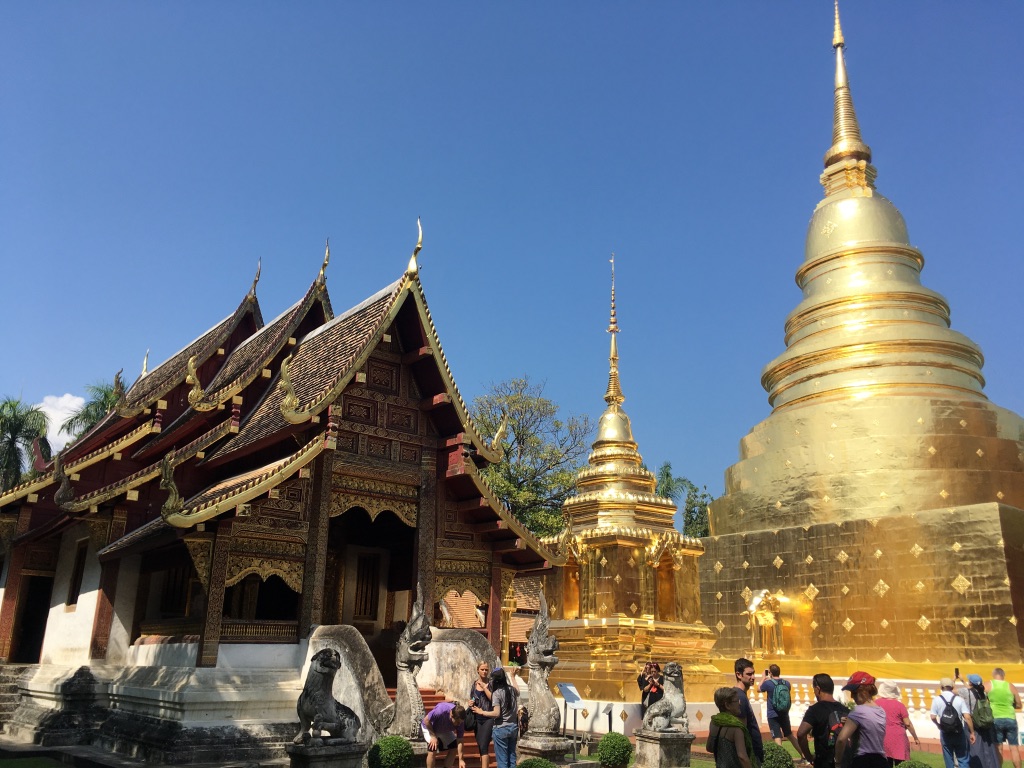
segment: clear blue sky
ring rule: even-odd
[[[600,414],[607,371],[608,254],[617,253],[623,387],[641,451],[652,467],[664,460],[718,496],[742,435],[769,413],[759,370],[783,349],[783,321],[800,297],[792,279],[802,257],[806,223],[822,192],[817,179],[832,135],[832,2],[800,2],[538,3],[7,2],[0,6],[0,287],[5,333],[0,392],[38,403],[124,370],[131,381],[147,348],[158,363],[234,309],[262,256],[261,304],[268,319],[298,298],[316,275],[327,235],[333,248],[328,283],[336,311],[345,309],[402,274],[414,242],[416,215],[423,217],[422,280],[458,384],[470,400],[489,382],[529,372],[566,411]],[[998,404],[1023,412],[1021,337],[1024,145],[1020,41],[1024,2],[846,0],[842,9],[853,95],[866,142],[873,147],[879,190],[898,206],[926,260],[924,283],[950,299],[954,326],[982,345],[988,394]]]

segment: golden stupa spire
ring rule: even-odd
[[[617,342],[616,338],[619,331],[617,320],[615,294],[615,276],[614,253],[612,253],[610,261],[611,265],[611,297],[610,324],[606,332],[611,333],[610,354],[609,360],[610,366],[609,381],[607,390],[604,399],[610,405],[623,403],[625,398],[622,392],[619,380]]]
[[[835,14],[833,44],[836,56],[835,90],[834,95],[834,115],[832,145],[825,154],[824,163],[826,168],[839,161],[846,159],[871,161],[871,149],[863,143],[852,99],[844,56],[845,42],[840,23],[838,0],[835,0]]]

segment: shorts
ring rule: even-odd
[[[453,732],[435,732],[438,741],[437,752],[444,752],[456,746],[458,742],[458,735]],[[421,723],[421,731],[425,741],[429,744],[431,737],[428,731]]]
[[[775,717],[768,717],[768,724],[773,738],[789,738],[792,734],[792,729],[788,711],[784,713],[777,713]]]
[[[994,718],[993,730],[996,743],[1000,744],[1005,743],[1016,746],[1019,745],[1019,731],[1016,718]]]

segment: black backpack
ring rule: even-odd
[[[960,736],[963,732],[963,722],[959,712],[953,704],[953,701],[958,697],[954,694],[947,700],[944,695],[941,697],[945,703],[944,708],[938,719],[938,727],[941,732],[953,736]]]
[[[838,709],[834,708],[829,712],[827,724],[828,728],[827,733],[826,742],[828,749],[834,750],[839,734],[843,727],[845,718]]]

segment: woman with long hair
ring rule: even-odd
[[[856,705],[850,713],[837,738],[835,757],[836,766],[844,766],[844,756],[847,750],[852,748],[851,743],[854,734],[859,734],[855,752],[849,768],[889,768],[889,763],[886,757],[884,746],[886,730],[886,712],[874,700],[878,692],[873,675],[863,672],[854,672],[842,690],[850,692]]]
[[[474,712],[481,715],[494,718],[492,734],[494,743],[497,768],[515,768],[517,760],[516,747],[518,740],[518,689],[510,684],[504,669],[499,667],[490,673],[491,709],[486,709],[474,707]]]
[[[470,708],[476,716],[475,736],[480,755],[480,768],[489,768],[489,752],[494,722],[494,718],[483,713],[492,710],[492,692],[490,682],[490,664],[485,661],[479,661],[477,668],[478,677],[472,685],[469,694],[471,702]]]

